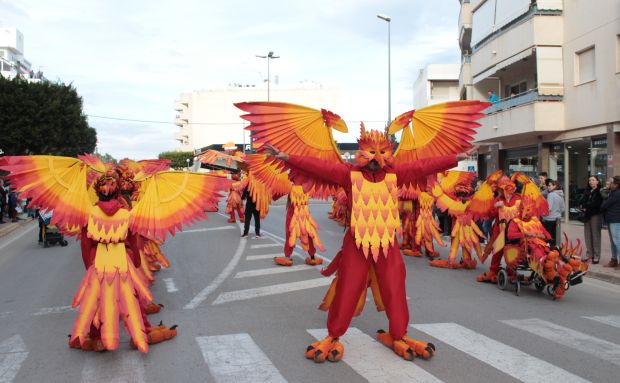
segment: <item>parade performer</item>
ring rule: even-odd
[[[247,129],[253,131],[252,137],[258,142],[266,144],[281,166],[289,170],[289,176],[294,183],[303,186],[305,191],[313,189],[320,194],[332,195],[338,186],[343,187],[348,196],[350,227],[345,233],[342,249],[322,274],[326,275],[337,274],[323,303],[328,309],[328,337],[307,347],[306,357],[316,362],[339,361],[345,350],[339,339],[348,329],[359,302],[363,302],[370,279],[379,309],[385,308],[389,322],[389,333],[379,329],[378,339],[406,360],[412,360],[414,356],[430,358],[436,348],[431,344],[406,336],[409,316],[405,287],[405,269],[396,236],[400,229],[398,210],[398,189],[417,187],[418,182],[426,176],[455,166],[457,160],[468,157],[463,151],[471,147],[473,129],[479,126],[474,120],[484,116],[479,112],[489,104],[477,101],[463,101],[435,105],[416,111],[410,111],[396,118],[387,132],[372,131],[367,132],[362,124],[359,150],[356,156],[357,165],[344,162],[331,135],[331,128],[347,132],[346,124],[339,116],[326,110],[317,110],[292,104],[269,102],[240,103],[235,106],[250,114],[241,116],[252,123]],[[401,142],[395,154],[388,135],[403,130]],[[410,124],[413,120],[416,133],[414,137]]]
[[[449,213],[452,219],[451,243],[449,256],[447,260],[432,260],[430,266],[455,269],[475,269],[477,261],[472,258],[473,250],[477,253],[478,257],[483,257],[479,238],[486,238],[474,220],[472,214],[466,210],[470,203],[469,199],[473,190],[472,184],[476,177],[474,173],[458,171],[450,171],[442,177],[441,182],[434,181],[432,192],[436,199],[438,208]],[[461,261],[456,263],[459,247],[461,251]]]
[[[438,245],[444,247],[446,246],[441,236],[439,226],[433,215],[433,208],[435,205],[435,198],[428,192],[424,191],[419,193],[418,202],[420,208],[420,212],[417,219],[416,225],[415,244],[419,247],[424,247],[425,255],[430,258],[434,258],[439,256],[439,252],[434,249],[434,240],[436,240]]]
[[[240,222],[243,223],[245,222],[245,213],[244,208],[241,197],[242,189],[242,183],[239,174],[233,174],[230,178],[234,181],[229,191],[225,213],[230,215],[228,222],[231,223],[236,223],[235,211],[239,217]]]
[[[89,334],[92,326],[100,331],[100,340],[105,350],[116,350],[119,342],[119,317],[122,319],[134,345],[142,352],[148,352],[148,339],[138,299],[153,301],[146,281],[141,277],[136,268],[138,248],[135,241],[138,235],[163,241],[168,233],[172,235],[184,224],[189,224],[205,218],[205,208],[214,205],[221,196],[219,192],[229,187],[229,182],[221,177],[187,172],[161,171],[143,181],[140,199],[130,211],[119,200],[119,179],[117,171],[103,168],[93,168],[93,164],[76,158],[49,156],[27,156],[0,160],[0,168],[11,173],[7,176],[24,198],[32,198],[33,203],[45,209],[54,210],[51,223],[71,231],[84,231],[95,247],[90,259],[84,260],[88,268],[73,301],[73,307],[79,307],[70,342],[79,342],[82,348],[91,340]],[[87,187],[87,174],[91,170],[101,174],[94,187],[97,194],[97,202],[92,204]]]
[[[347,209],[347,196],[343,188],[339,188],[336,193],[333,197],[332,211],[328,213],[328,217],[334,220],[341,226],[347,226],[347,215],[346,217]]]

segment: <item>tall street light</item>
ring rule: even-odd
[[[388,28],[388,125],[391,121],[391,68],[390,37],[390,26],[391,18],[388,16],[382,14],[378,14],[377,17],[387,22]]]
[[[280,58],[280,56],[275,56],[272,50],[266,55],[256,55],[256,57],[260,58],[267,59],[268,73],[267,86],[268,84],[268,94],[267,101],[271,100],[270,99],[270,60]]]

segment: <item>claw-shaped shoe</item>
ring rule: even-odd
[[[305,262],[307,265],[314,266],[323,264],[323,259],[321,258],[308,256],[307,258],[306,256]]]
[[[313,359],[317,363],[322,363],[326,360],[333,362],[337,362],[341,360],[344,354],[344,346],[339,342],[339,338],[335,338],[328,336],[322,340],[313,343],[308,346],[306,352],[306,359]]]
[[[394,340],[392,336],[388,333],[383,330],[377,330],[377,340],[386,346],[390,348],[398,355],[404,359],[410,361],[414,359],[415,354],[414,349],[407,344],[404,340]]]
[[[426,251],[426,256],[430,258],[436,258],[440,256],[439,252],[437,251]]]
[[[477,265],[477,261],[474,259],[470,259],[466,260],[461,260],[460,264],[462,269],[475,269]]]
[[[284,266],[291,266],[293,265],[293,261],[292,258],[288,257],[274,257],[274,261],[277,265]]]
[[[416,357],[420,357],[424,359],[430,359],[434,355],[435,351],[435,346],[431,343],[426,342],[414,339],[406,335],[401,339],[410,346],[413,350]]]
[[[165,307],[161,304],[158,304],[150,303],[146,305],[144,309],[145,313],[148,315],[160,312],[161,308]]]
[[[497,274],[490,271],[488,271],[478,276],[477,275],[476,279],[479,283],[480,282],[497,283]]]
[[[420,257],[422,256],[422,252],[418,249],[403,249],[402,252],[404,255],[409,256],[416,257]]]
[[[71,335],[69,335],[69,348],[80,349],[83,351],[93,351],[102,352],[106,350],[101,339],[99,338],[94,339],[87,335],[83,342],[80,343],[80,340],[77,338],[71,341]]]
[[[458,269],[462,268],[462,264],[455,264],[451,263],[447,260],[436,259],[430,261],[430,266],[442,268]]]

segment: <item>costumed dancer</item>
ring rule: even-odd
[[[328,213],[328,217],[334,220],[341,226],[347,226],[347,218],[346,214],[347,210],[347,196],[343,188],[339,188],[334,196],[333,196],[332,211]]]
[[[240,177],[238,174],[233,174],[231,177],[234,182],[231,186],[229,191],[225,213],[230,215],[230,218],[228,220],[229,223],[236,223],[235,211],[239,217],[240,222],[245,223],[245,215],[244,208],[241,197],[242,190],[241,185],[242,185]]]
[[[473,250],[477,253],[478,257],[483,257],[479,238],[486,238],[474,220],[472,214],[467,211],[470,203],[469,199],[473,189],[472,184],[475,178],[475,174],[470,172],[450,171],[441,179],[441,183],[434,182],[432,193],[436,199],[438,208],[443,211],[447,211],[452,218],[451,242],[449,255],[447,260],[431,260],[430,265],[436,267],[456,269],[475,269],[477,262],[472,258]],[[461,248],[461,261],[457,263],[458,249]]]
[[[115,350],[119,343],[119,318],[122,319],[134,345],[142,352],[148,352],[148,336],[145,328],[139,300],[152,301],[152,296],[147,283],[134,266],[139,262],[138,256],[137,234],[163,240],[168,233],[173,235],[178,227],[205,218],[204,209],[217,201],[220,196],[219,192],[229,187],[229,183],[220,177],[186,172],[158,172],[144,181],[142,194],[138,203],[129,211],[119,200],[119,178],[117,172],[76,158],[49,156],[25,156],[0,159],[0,168],[10,172],[8,177],[25,198],[32,198],[33,203],[54,212],[51,222],[72,232],[85,232],[81,241],[91,240],[93,250],[83,254],[87,271],[73,300],[73,307],[79,307],[69,344],[79,344],[82,349],[86,349],[94,343],[102,345],[105,350]],[[89,196],[87,186],[87,174],[89,170],[101,173],[94,186],[98,200],[93,204]],[[99,339],[93,339],[90,332],[93,328],[99,331]]]
[[[412,360],[414,356],[430,358],[436,349],[432,344],[414,339],[406,335],[409,322],[409,315],[405,285],[405,268],[396,237],[400,229],[398,210],[398,186],[411,187],[426,176],[455,166],[457,161],[468,156],[463,150],[470,148],[474,128],[480,126],[474,121],[484,116],[479,112],[489,104],[478,101],[463,101],[435,105],[416,111],[411,111],[396,118],[387,132],[367,131],[362,126],[356,165],[343,162],[331,135],[331,128],[346,132],[346,124],[339,116],[326,110],[317,110],[292,104],[263,102],[241,103],[235,105],[249,114],[241,117],[253,123],[245,129],[252,130],[255,141],[270,145],[269,149],[289,172],[292,181],[303,186],[306,191],[314,188],[320,192],[340,185],[348,195],[350,227],[345,233],[342,250],[324,271],[324,275],[337,274],[329,289],[322,306],[328,308],[328,337],[307,347],[306,357],[320,363],[326,360],[337,362],[343,357],[344,347],[338,338],[346,332],[354,315],[364,303],[367,289],[370,283],[378,309],[385,309],[389,320],[389,333],[379,329],[377,338],[406,360]],[[404,128],[401,142],[395,156],[388,134],[393,134]],[[409,125],[414,120],[416,137],[425,137],[416,141]]]
[[[442,247],[446,246],[440,233],[440,228],[433,214],[433,208],[435,204],[435,198],[428,192],[424,191],[419,193],[418,201],[420,208],[420,213],[417,219],[415,241],[416,245],[420,247],[423,246],[424,248],[425,255],[430,258],[439,257],[439,252],[435,250],[433,240],[436,240],[438,245]]]
[[[416,244],[415,238],[416,234],[416,224],[419,214],[419,204],[413,199],[406,199],[400,196],[399,201],[399,211],[402,228],[402,241],[400,245],[402,253],[407,256],[419,257],[422,255],[419,244]]]

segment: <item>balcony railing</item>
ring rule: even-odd
[[[522,105],[531,103],[539,101],[551,101],[551,102],[563,100],[563,96],[557,95],[538,95],[538,89],[531,89],[531,90],[518,94],[518,95],[502,99],[485,110],[487,115],[496,113],[508,109]]]

